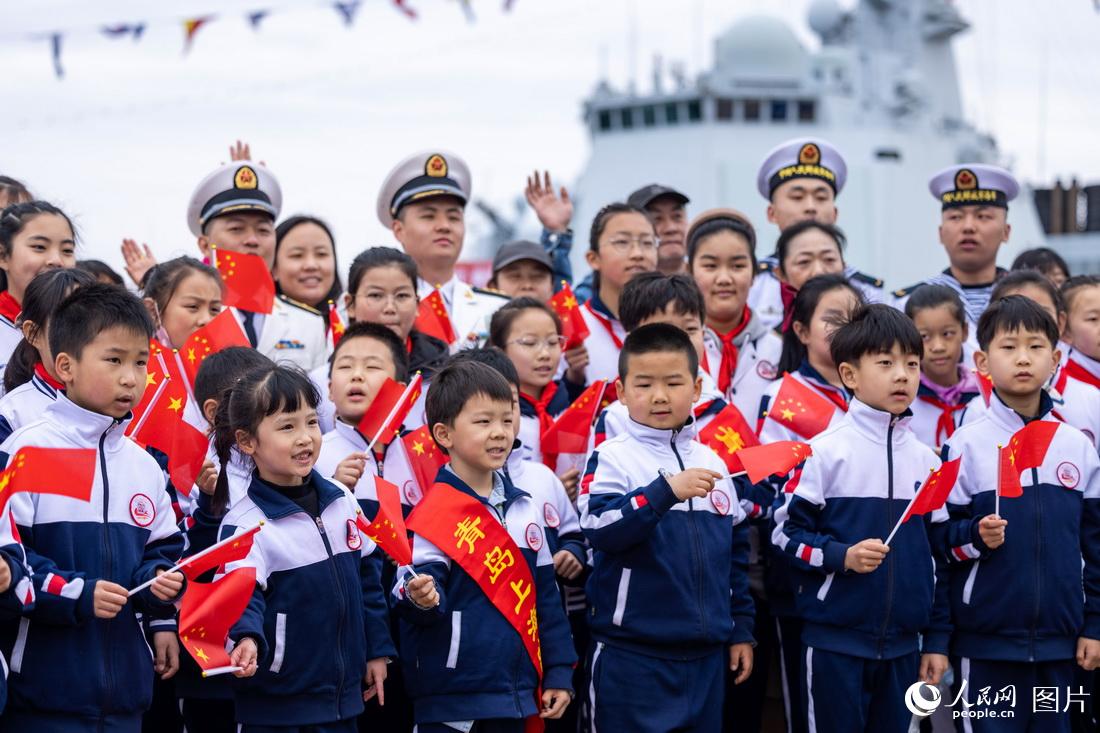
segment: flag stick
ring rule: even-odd
[[[195,399],[192,386],[188,378],[178,349],[173,349],[173,353],[189,399],[191,402],[195,402]]]
[[[905,510],[884,542],[884,544],[888,546],[900,528],[903,522],[921,492],[918,490],[907,505]]]
[[[747,471],[743,470],[728,475],[723,477],[721,480],[730,480],[734,479],[738,477],[747,475]]]
[[[415,570],[415,566],[412,564],[405,566],[397,566],[398,571],[402,567],[408,567],[413,577],[416,578],[420,577],[418,573]],[[357,516],[363,515],[363,513],[361,509],[357,507],[356,512]],[[370,538],[368,534],[368,539],[370,539],[374,542],[373,538]],[[366,521],[365,518],[365,514],[364,517],[364,521]]]
[[[998,443],[997,479],[995,497],[995,515],[999,516],[999,508],[1001,492],[1001,483],[1002,461],[1003,459],[1002,454],[1003,446]]]
[[[244,668],[238,666],[234,666],[226,666],[213,668],[202,671],[202,677],[207,678],[228,673],[233,673],[239,671]]]
[[[152,410],[159,400],[162,394],[167,387],[170,380],[169,372],[164,361],[162,353],[158,352],[156,357],[161,367],[163,377],[161,381],[157,386],[152,397],[143,413],[138,419],[136,424],[132,426],[129,435],[137,435],[147,421]]]
[[[422,380],[420,372],[418,372],[408,384],[398,400],[385,418],[378,434],[373,437],[365,451],[369,454],[382,435],[387,429],[390,422],[404,403],[406,399],[413,389],[418,387]]]
[[[265,522],[261,520],[258,524],[245,532],[236,534],[216,543],[201,551],[184,559],[164,572],[167,573],[175,572],[185,565],[189,564],[198,559],[205,556],[231,542],[243,534],[262,528]],[[128,595],[131,596],[152,585],[159,576],[155,576],[149,580],[128,591]]]

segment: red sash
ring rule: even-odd
[[[537,594],[531,569],[513,539],[483,503],[448,484],[436,482],[409,516],[406,523],[408,529],[430,541],[473,579],[495,608],[508,622],[519,636],[536,670],[540,684],[536,696],[536,710],[541,709],[541,681],[543,673],[536,607]],[[540,731],[542,720],[536,716],[528,721],[527,730],[531,730],[536,720]]]

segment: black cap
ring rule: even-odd
[[[500,247],[493,259],[492,270],[495,274],[505,267],[516,262],[524,260],[531,260],[546,267],[552,274],[553,266],[550,256],[541,245],[527,240],[519,240],[507,243]]]
[[[652,202],[658,198],[667,196],[677,200],[680,205],[686,205],[691,201],[688,197],[679,191],[670,187],[654,183],[643,187],[630,194],[627,200],[627,204],[644,209],[649,206]]]

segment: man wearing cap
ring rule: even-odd
[[[768,200],[767,217],[781,232],[794,223],[810,219],[829,224],[835,224],[838,216],[836,197],[845,185],[847,172],[845,160],[831,144],[823,140],[801,138],[784,142],[768,153],[758,172],[757,185],[759,193]],[[758,265],[758,273],[749,295],[749,305],[753,312],[770,327],[776,327],[783,321],[784,303],[782,287],[776,271],[778,263],[774,254],[761,260]],[[845,275],[861,291],[868,302],[883,302],[885,298],[881,280],[846,265]]]
[[[658,254],[657,269],[661,274],[668,275],[686,272],[686,258],[685,239],[689,224],[685,206],[691,201],[686,195],[669,186],[654,183],[645,186],[631,193],[626,203],[647,210],[654,222],[658,237]]]
[[[947,252],[949,266],[942,272],[912,286],[894,291],[895,306],[903,310],[908,297],[917,289],[928,284],[946,285],[958,293],[964,305],[969,326],[966,359],[977,349],[977,321],[986,308],[995,282],[1006,272],[995,264],[1000,246],[1010,238],[1011,226],[1007,221],[1008,202],[1017,196],[1020,189],[1016,179],[1003,168],[982,164],[966,164],[949,167],[934,175],[929,182],[930,193],[941,203],[940,241]]]
[[[553,294],[553,263],[549,254],[541,245],[524,239],[507,243],[500,248],[494,257],[492,265],[492,276],[487,286],[511,298],[526,296],[534,298],[542,303],[548,303]]]
[[[213,262],[213,249],[260,255],[270,271],[274,261],[275,237],[274,223],[281,209],[282,197],[278,180],[266,167],[247,160],[238,160],[219,167],[204,178],[195,189],[188,208],[188,224],[204,257]],[[276,362],[289,362],[309,371],[325,362],[327,347],[323,317],[314,309],[280,294],[276,298],[270,314],[234,309],[241,326],[253,347]]]
[[[405,158],[385,177],[377,202],[377,215],[382,224],[391,230],[406,252],[417,264],[420,277],[418,293],[422,300],[438,287],[457,339],[451,346],[452,351],[476,346],[487,338],[491,315],[509,299],[495,292],[473,287],[457,278],[455,266],[461,254],[465,232],[464,210],[470,195],[470,175],[466,163],[455,154],[425,150]]]

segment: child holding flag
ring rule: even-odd
[[[1075,684],[1075,663],[1088,672],[1100,665],[1100,461],[1089,438],[1052,416],[1052,399],[1043,386],[1059,364],[1058,330],[1053,318],[1031,299],[1013,294],[991,303],[978,322],[977,368],[992,379],[993,391],[988,409],[974,421],[959,428],[945,446],[945,457],[962,459],[960,478],[948,501],[952,524],[944,552],[952,563],[950,584],[952,615],[955,630],[950,647],[959,685],[965,684],[971,696],[984,687],[999,690],[1012,685],[1028,698],[1034,688],[1048,687],[1066,690]],[[1070,731],[1070,715],[1034,713],[1028,704],[1015,706],[1014,718],[995,717],[968,719],[974,732],[1023,730]],[[990,712],[1008,710],[1008,702],[998,701]]]
[[[940,464],[933,451],[916,439],[909,428],[910,408],[918,387],[922,343],[920,335],[904,313],[882,304],[863,307],[833,334],[830,349],[843,384],[854,396],[842,420],[810,441],[813,455],[787,484],[788,500],[777,511],[772,542],[796,564],[797,610],[802,619],[803,667],[806,714],[811,730],[849,732],[906,731],[911,715],[905,705],[905,690],[918,679],[935,686],[947,667],[947,642],[950,631],[945,567],[934,560],[932,550],[946,530],[947,513],[941,506],[931,512],[931,521],[903,522],[891,539],[891,529],[906,513],[924,479]]]

